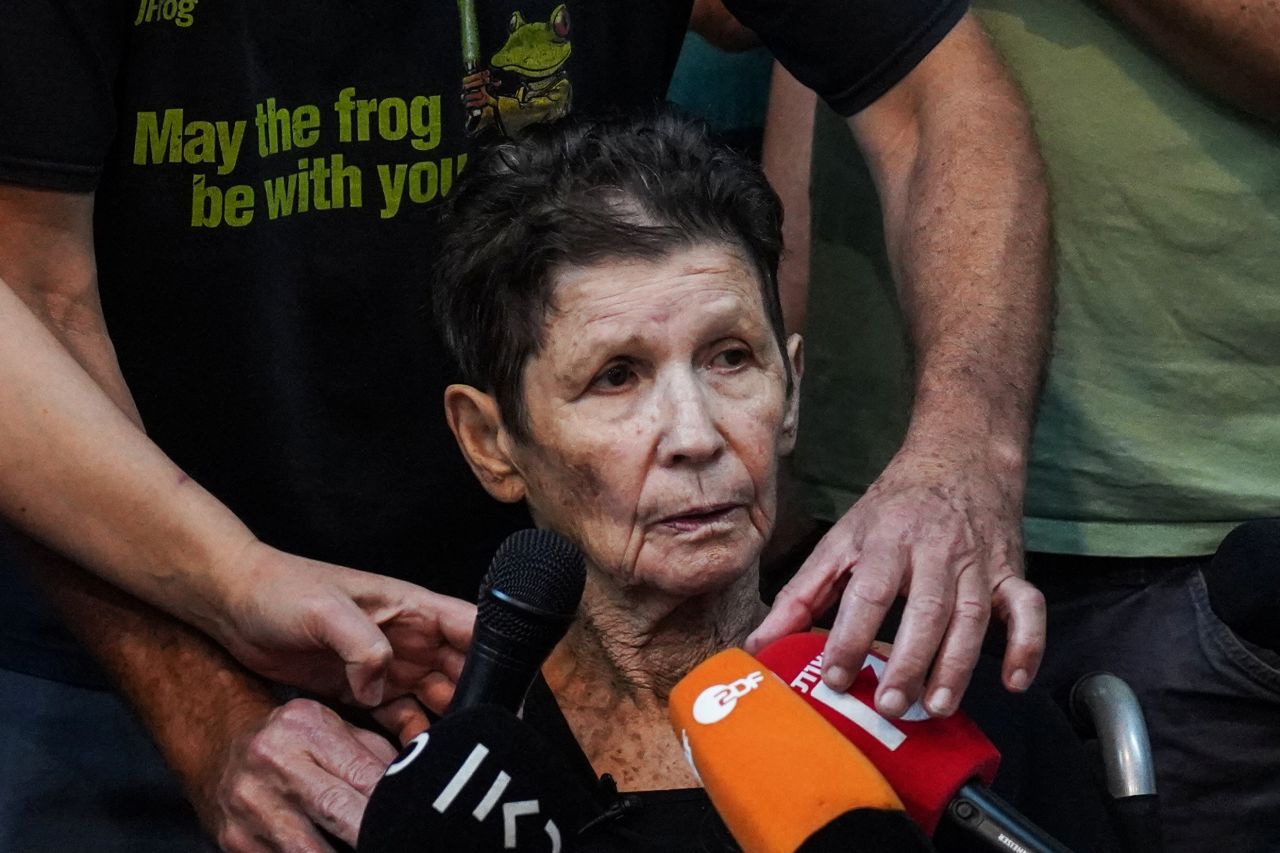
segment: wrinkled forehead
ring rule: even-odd
[[[545,342],[553,335],[626,337],[658,331],[664,328],[703,323],[736,323],[767,324],[762,283],[753,265],[735,248],[718,244],[698,244],[653,258],[611,258],[593,264],[561,267],[552,277],[544,324]]]

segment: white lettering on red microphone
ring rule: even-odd
[[[907,722],[918,722],[930,719],[930,715],[921,702],[916,700],[903,714],[900,719]],[[874,672],[877,684],[882,680],[886,665],[886,661],[874,655],[868,655],[864,663],[864,669],[869,668]]]
[[[907,738],[907,734],[881,715],[872,707],[849,693],[838,693],[830,689],[821,679],[823,656],[820,652],[789,682],[791,688],[825,705],[852,722],[891,751],[898,749]],[[871,669],[878,684],[883,675],[886,662],[877,656],[868,654],[864,660],[862,670]],[[912,705],[901,718],[906,721],[920,721],[930,718],[927,712],[919,702]]]
[[[899,748],[908,736],[870,706],[848,693],[838,693],[832,690],[824,683],[820,683],[812,689],[811,696],[813,700],[820,702],[852,722],[892,752]]]
[[[820,683],[821,675],[822,656],[820,653],[798,673],[789,685],[794,690],[807,695],[813,685]]]
[[[764,677],[762,671],[757,671],[748,674],[728,684],[712,685],[703,690],[694,702],[692,710],[694,721],[706,725],[717,723],[727,717],[736,706],[737,701],[762,683]]]

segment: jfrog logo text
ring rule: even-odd
[[[199,0],[140,0],[137,17],[134,22],[134,26],[139,26],[145,23],[162,22],[167,22],[183,28],[190,27],[194,22],[193,13]]]

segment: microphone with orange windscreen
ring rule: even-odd
[[[690,765],[703,784],[722,819],[745,853],[823,853],[852,850],[909,853],[933,850],[927,839],[903,812],[901,800],[870,761],[764,665],[740,649],[728,649],[701,663],[674,688],[668,705],[672,724]]]

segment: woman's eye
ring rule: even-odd
[[[713,360],[713,365],[717,367],[730,369],[738,367],[744,364],[748,361],[750,355],[749,351],[744,348],[731,348],[723,351],[717,354]]]
[[[634,375],[632,368],[625,364],[613,364],[598,375],[593,385],[607,389],[616,389],[625,387],[631,380]]]

